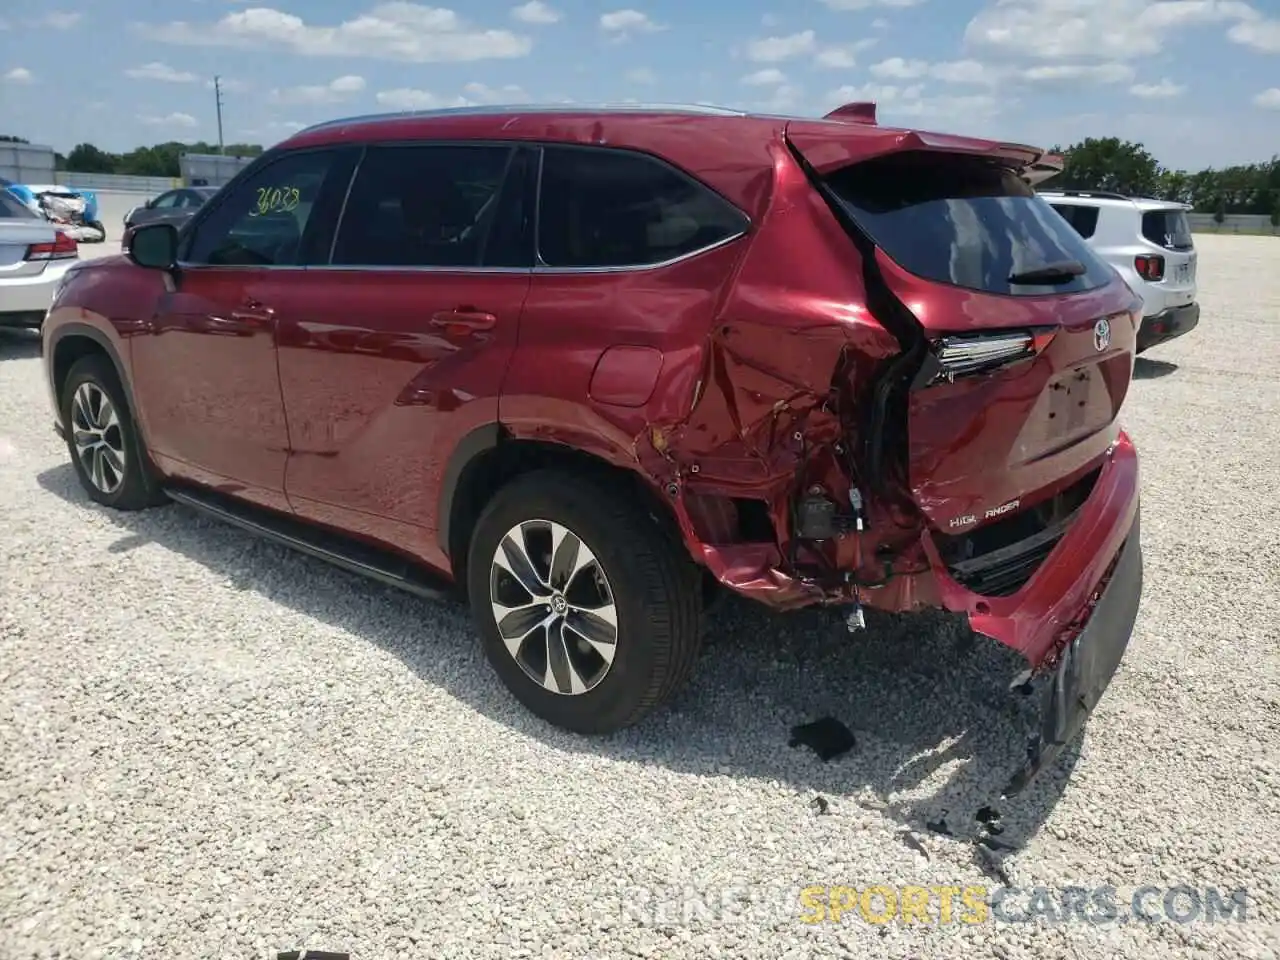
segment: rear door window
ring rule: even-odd
[[[1170,250],[1191,250],[1194,246],[1189,221],[1184,211],[1178,209],[1146,211],[1142,218],[1142,230],[1144,238],[1153,243]]]
[[[36,214],[6,189],[0,189],[0,219],[38,219]]]
[[[648,155],[619,149],[547,147],[544,151],[539,207],[538,251],[542,265],[559,268],[607,268],[652,266],[695,253],[742,234],[749,227],[746,217],[719,194],[671,166]]]
[[[511,192],[504,190],[516,151],[513,146],[482,144],[409,144],[370,147],[362,160],[344,210],[330,264],[337,266],[435,267],[530,266],[528,255],[519,264],[520,254],[505,245],[513,212]],[[510,177],[513,192],[524,192],[519,176]]]
[[[887,255],[909,272],[930,280],[993,294],[1023,296],[1064,295],[1100,288],[1115,279],[1113,270],[1094,253],[1082,236],[1015,172],[978,158],[923,153],[893,155],[846,167],[829,176],[826,183],[851,216]],[[1064,261],[1078,261],[1084,272],[1064,282],[1040,284],[1012,283],[1012,276]]]
[[[1052,208],[1070,224],[1083,239],[1090,239],[1096,231],[1099,218],[1099,208],[1094,206],[1059,204],[1051,204]]]

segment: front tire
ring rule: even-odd
[[[105,356],[91,355],[78,360],[72,367],[63,386],[62,413],[66,429],[68,450],[78,479],[90,498],[99,504],[121,510],[132,511],[158,505],[166,501],[142,446],[122,387],[113,365]]]
[[[486,657],[504,684],[527,709],[553,725],[582,734],[606,734],[633,725],[676,693],[690,675],[700,648],[701,582],[696,568],[674,541],[630,501],[596,482],[568,472],[545,470],[520,477],[497,493],[479,518],[471,542],[467,567],[468,591]]]

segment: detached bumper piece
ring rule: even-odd
[[[1143,318],[1137,336],[1137,352],[1140,353],[1152,347],[1188,333],[1198,325],[1200,314],[1200,307],[1198,303],[1192,303],[1180,307],[1170,308],[1153,315]]]
[[[1040,771],[1054,762],[1063,749],[1079,735],[1117,670],[1127,648],[1136,619],[1142,593],[1143,569],[1140,539],[1140,519],[1137,515],[1113,573],[1087,624],[1064,651],[1043,697],[1041,731],[1029,747],[1027,762],[1004,789],[1004,796],[1009,797],[1021,792]]]

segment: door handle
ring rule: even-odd
[[[270,324],[274,317],[274,310],[252,297],[246,296],[242,302],[241,308],[231,312],[231,318],[241,324],[256,327]]]
[[[494,314],[469,308],[458,308],[451,311],[439,311],[433,314],[430,322],[434,326],[463,331],[468,330],[486,330],[491,329],[497,324],[497,318]]]

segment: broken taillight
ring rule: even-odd
[[[1135,256],[1135,268],[1139,276],[1146,281],[1155,282],[1163,279],[1165,271],[1165,260],[1163,256],[1157,255],[1144,255]]]
[[[934,342],[933,351],[940,367],[939,378],[949,380],[968,375],[987,372],[1016,361],[1034,356],[1041,352],[1053,338],[1054,331],[1033,331],[1029,330],[965,335],[946,336]]]
[[[54,242],[48,243],[29,244],[25,257],[26,261],[43,261],[67,259],[73,259],[78,257],[78,245],[76,239],[61,231],[57,231]]]

